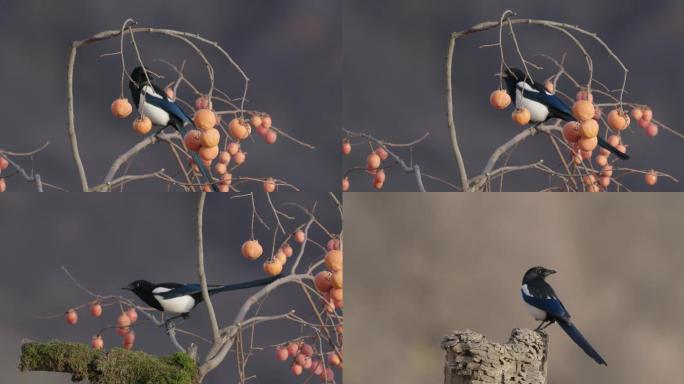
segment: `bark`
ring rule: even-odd
[[[86,380],[94,384],[148,383],[163,384],[198,384],[198,370],[196,364],[188,355],[179,352],[168,356],[155,356],[137,351],[129,351],[122,348],[114,348],[107,352],[95,350],[85,344],[70,343],[59,341],[52,341],[44,343],[28,342],[23,344],[19,367],[20,371],[42,371],[70,373],[74,382]]]
[[[469,330],[463,331],[455,331],[450,335],[444,337],[441,344],[442,348],[446,351],[445,376],[445,384],[545,384],[547,375],[548,334],[541,332],[537,332],[526,329],[514,328],[507,343],[501,344],[489,341],[483,335]]]

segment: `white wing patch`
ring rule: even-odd
[[[165,312],[180,314],[189,312],[195,305],[195,300],[190,296],[180,296],[175,298],[169,299],[165,299],[160,295],[154,295],[155,299],[160,303]],[[170,291],[171,289],[164,287],[157,287],[151,292],[154,294],[164,293]]]
[[[532,297],[534,296],[530,293],[528,288],[526,284],[523,284],[522,287],[522,292],[527,296]],[[157,292],[152,291],[155,293]]]
[[[140,100],[140,105],[142,108],[141,113],[146,116],[151,120],[154,125],[165,127],[169,123],[170,117],[168,113],[162,109],[155,106],[151,104],[146,102],[145,98],[149,94],[150,97],[156,97],[162,99],[164,98],[156,92],[152,86],[145,85],[142,90]]]
[[[531,113],[531,122],[542,122],[546,120],[549,114],[548,107],[540,103],[523,97],[523,88],[525,93],[540,93],[525,82],[518,82],[516,88],[516,95],[515,99],[517,102],[515,107],[521,108],[525,108]]]

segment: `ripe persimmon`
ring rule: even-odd
[[[263,269],[266,274],[270,276],[275,276],[281,273],[283,268],[283,265],[279,262],[275,260],[266,260],[263,265]]]
[[[581,122],[578,129],[579,133],[582,138],[593,138],[597,136],[599,131],[599,125],[597,121],[592,118]]]
[[[351,152],[352,148],[351,143],[347,140],[345,139],[342,144],[342,153],[345,155],[349,155]]]
[[[66,312],[65,316],[65,320],[66,320],[68,324],[73,325],[77,323],[78,319],[78,315],[75,309],[70,309]]]
[[[233,158],[236,165],[240,165],[244,163],[246,160],[246,153],[241,151],[238,151],[234,156]]]
[[[215,159],[218,155],[219,154],[219,150],[218,146],[208,147],[202,146],[199,150],[198,152],[201,158],[208,161]]]
[[[206,109],[198,109],[195,113],[193,120],[197,128],[204,130],[210,129],[215,127],[217,123],[216,115],[212,110],[204,108]]]
[[[597,146],[598,145],[598,141],[597,137],[593,137],[591,138],[580,138],[578,141],[578,145],[581,150],[586,151],[593,151]]]
[[[331,281],[334,288],[343,288],[343,270],[340,270],[333,272]]]
[[[230,142],[227,144],[226,151],[232,156],[233,156],[239,152],[240,148],[240,147],[239,143],[235,142]]]
[[[608,164],[608,158],[607,156],[603,154],[600,154],[595,157],[595,161],[597,165],[602,167]]]
[[[235,118],[230,121],[228,127],[229,133],[233,139],[239,140],[243,140],[249,137],[250,131],[251,130],[244,120],[240,118]]]
[[[250,119],[250,124],[255,128],[257,128],[261,126],[262,124],[262,118],[258,115],[252,115]]]
[[[123,341],[123,347],[128,350],[132,349],[133,346],[135,341],[135,331],[131,330],[124,336]]]
[[[568,122],[564,125],[563,130],[563,136],[567,142],[573,143],[577,142],[580,137],[579,130],[579,123],[574,121]]]
[[[652,186],[656,184],[657,182],[657,178],[658,178],[657,174],[655,170],[649,170],[645,175],[645,183],[650,186]]]
[[[135,308],[130,308],[126,311],[126,315],[128,316],[132,323],[134,323],[137,321],[138,317],[138,316],[137,312]]]
[[[303,367],[301,365],[297,364],[293,364],[291,368],[292,373],[297,376],[301,375],[303,371]]]
[[[342,191],[345,192],[349,190],[350,186],[349,178],[348,177],[344,177],[342,180]]]
[[[249,240],[244,242],[241,248],[241,252],[243,256],[247,259],[251,260],[255,260],[261,256],[263,252],[263,248],[262,247],[257,240]]]
[[[301,230],[297,230],[294,234],[293,238],[294,236],[295,241],[301,244],[302,243],[305,241],[305,233]]]
[[[552,94],[554,93],[555,89],[553,82],[552,82],[548,80],[544,82],[544,87],[546,90],[548,92]]]
[[[152,123],[150,119],[146,116],[139,116],[133,123],[133,129],[137,132],[144,135],[150,132],[152,128]]]
[[[382,147],[379,147],[375,149],[375,153],[380,157],[381,161],[383,161],[387,159],[389,155],[387,151]]]
[[[634,107],[631,112],[631,116],[636,120],[638,120],[642,119],[643,115],[643,110],[637,107]]]
[[[111,111],[114,116],[118,118],[125,118],[132,113],[132,106],[129,101],[125,98],[118,98],[112,102],[111,107]]]
[[[587,100],[577,100],[572,107],[573,115],[579,122],[587,120],[592,119],[595,113],[594,106],[591,101]]]
[[[617,132],[626,129],[628,124],[627,121],[627,116],[625,112],[617,109],[612,109],[609,113],[607,117],[607,122],[609,126],[612,130]]]
[[[205,130],[201,132],[200,141],[201,145],[205,147],[214,147],[219,145],[220,139],[220,134],[219,130],[214,128],[210,128]]]
[[[202,131],[195,129],[190,129],[184,136],[184,142],[187,148],[192,151],[196,152],[200,149],[201,145],[201,141],[200,140]]]
[[[93,317],[100,317],[102,313],[102,307],[100,303],[96,302],[94,302],[90,307],[90,312]]]
[[[262,126],[266,129],[270,129],[272,126],[272,119],[270,115],[264,115],[262,118],[262,122],[261,126]]]
[[[512,118],[514,122],[520,125],[525,125],[529,123],[531,118],[531,116],[530,111],[525,108],[519,108],[515,110],[514,110],[512,114]]]
[[[643,111],[642,120],[649,121],[649,122],[651,121],[653,116],[653,111],[649,108],[651,107],[645,107],[641,110]]]
[[[214,169],[217,174],[221,175],[226,173],[227,171],[227,165],[226,163],[218,162],[214,165]]]
[[[333,274],[329,271],[325,270],[317,273],[314,279],[314,284],[317,290],[322,293],[329,292],[332,287],[332,280]]]
[[[1,156],[0,157],[0,170],[3,170],[8,168],[9,166],[9,162],[5,157]]]
[[[335,271],[342,270],[343,266],[343,256],[341,250],[333,249],[326,254],[325,259],[325,264],[327,268],[331,271]]]
[[[276,190],[276,184],[273,178],[272,177],[268,177],[263,183],[263,187],[264,191],[268,193],[273,192]]]
[[[104,346],[104,342],[101,336],[99,335],[92,337],[91,345],[93,349],[100,350],[102,350]]]
[[[655,137],[658,133],[658,127],[657,125],[653,123],[649,123],[648,127],[645,130],[647,136],[651,137]]]
[[[279,346],[276,350],[276,359],[280,361],[285,361],[288,359],[289,355],[289,354],[286,348],[280,347]]]
[[[371,170],[379,168],[381,163],[381,159],[379,155],[377,153],[373,152],[367,156],[367,162],[366,160],[367,165],[367,169]]]
[[[490,95],[490,103],[494,108],[499,110],[504,109],[511,104],[511,97],[505,90],[499,89],[494,91]]]
[[[277,138],[277,133],[273,130],[271,129],[270,131],[269,129],[265,136],[265,141],[269,144],[273,144],[276,142]]]
[[[205,109],[211,109],[212,105],[211,101],[207,95],[202,95],[195,100],[195,108],[196,110]]]

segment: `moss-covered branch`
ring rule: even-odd
[[[115,348],[107,352],[95,350],[84,344],[51,341],[46,343],[30,342],[23,344],[19,368],[22,371],[44,371],[70,373],[73,381],[81,381],[86,379],[92,384],[119,384],[123,383],[140,384],[146,383],[163,384],[198,384],[198,370],[196,364],[188,355],[179,352],[166,356],[155,356],[137,351],[130,351],[120,348]]]

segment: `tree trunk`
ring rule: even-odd
[[[543,332],[537,332],[526,329],[514,328],[507,343],[501,344],[489,341],[483,335],[469,330],[463,331],[455,331],[443,339],[441,345],[446,352],[445,375],[445,384],[546,384],[547,369],[548,335]]]
[[[107,352],[95,350],[85,344],[70,343],[58,341],[45,342],[47,343],[29,342],[23,344],[19,367],[20,371],[44,371],[70,373],[74,382],[86,380],[94,384],[150,383],[161,384],[198,384],[198,372],[197,365],[187,354],[179,352],[168,356],[155,356],[137,351],[129,351],[122,348],[114,348]]]

